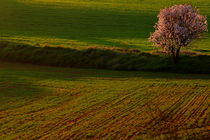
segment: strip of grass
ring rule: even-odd
[[[138,50],[130,49],[111,49],[91,48],[79,50],[75,49],[58,47],[38,47],[21,44],[10,44],[6,42],[0,44],[0,59],[6,60],[8,61],[23,62],[35,64],[55,66],[69,67],[86,68],[112,69],[119,70],[130,70],[153,71],[175,72],[178,73],[210,73],[210,55],[199,55],[193,54],[189,55],[181,55],[179,65],[174,65],[171,60],[167,55],[161,54],[157,54],[145,53]]]

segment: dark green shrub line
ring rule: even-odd
[[[148,53],[144,53],[139,51],[131,50],[111,50],[95,48],[90,48],[83,50],[78,50],[69,48],[53,47],[38,47],[21,44],[17,45],[12,45],[6,42],[0,44],[0,59],[3,60],[15,62],[20,62],[36,64],[42,65],[57,66],[64,67],[87,68],[111,69],[116,70],[128,70],[151,71],[183,73],[210,73],[210,56],[204,55],[195,56],[185,55],[180,56],[180,63],[176,65],[172,63],[168,56],[162,55],[155,55]]]

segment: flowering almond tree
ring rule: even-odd
[[[173,59],[174,63],[177,64],[178,62],[180,49],[181,47],[185,47],[194,39],[199,38],[201,33],[208,30],[207,22],[207,18],[204,16],[200,15],[198,9],[197,9],[190,5],[176,5],[169,8],[163,9],[162,9],[157,17],[158,17],[158,21],[154,27],[155,27],[155,32],[151,34],[149,40],[155,44],[157,46],[164,48]]]

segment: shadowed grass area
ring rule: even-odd
[[[195,53],[191,52],[185,52],[181,55],[179,64],[175,65],[173,64],[171,59],[167,55],[160,52],[155,54],[147,53],[132,49],[111,49],[91,48],[79,50],[77,49],[57,47],[38,47],[21,44],[17,45],[18,44],[10,44],[6,42],[0,44],[0,59],[6,60],[8,61],[23,62],[42,65],[59,66],[66,67],[89,68],[109,69],[120,70],[130,70],[153,71],[159,71],[181,73],[210,73],[210,60],[209,62],[210,56],[208,55],[199,55]]]
[[[68,138],[77,139],[87,138],[96,139],[102,138],[107,139],[119,139],[123,138],[144,139],[157,139],[161,137],[163,139],[171,138],[178,139],[205,139],[208,135],[209,107],[208,103],[210,88],[209,75],[180,74],[164,73],[140,72],[110,71],[106,70],[82,69],[47,67],[15,63],[7,63],[0,61],[0,103],[0,139],[64,139]]]

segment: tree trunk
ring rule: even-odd
[[[180,47],[178,48],[177,49],[173,51],[172,55],[174,64],[178,64],[179,63],[179,59]]]

